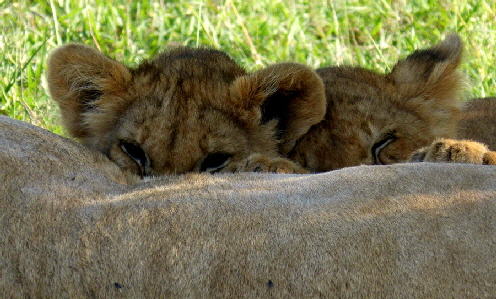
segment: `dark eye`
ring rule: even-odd
[[[136,162],[143,172],[150,163],[147,155],[146,154],[138,144],[134,142],[125,141],[121,141],[121,142],[120,146],[123,151]]]
[[[216,153],[212,153],[207,156],[202,162],[200,166],[200,171],[203,172],[208,172],[213,173],[220,170],[227,165],[232,155],[227,153],[217,152]]]
[[[373,145],[371,149],[371,153],[374,161],[374,164],[379,165],[389,164],[382,161],[381,162],[380,156],[381,150],[382,150],[388,145],[397,139],[397,138],[394,131],[384,134],[381,140]]]

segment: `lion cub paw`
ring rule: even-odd
[[[287,159],[281,158],[270,158],[265,156],[261,154],[253,154],[248,157],[246,165],[244,169],[240,169],[241,171],[262,172],[270,172],[275,173],[290,174],[294,173],[301,174],[309,173],[308,171],[295,163]]]
[[[413,153],[410,159],[411,162],[441,162],[464,163],[490,165],[496,165],[496,152],[489,151],[489,149],[484,145],[477,142],[465,140],[437,139],[429,146],[419,149]]]

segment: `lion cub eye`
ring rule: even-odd
[[[216,153],[212,153],[207,156],[202,162],[200,166],[200,172],[208,172],[213,173],[220,170],[227,165],[232,155],[227,153],[217,152]]]
[[[126,154],[136,162],[143,172],[142,175],[145,175],[145,170],[147,166],[149,166],[150,162],[148,157],[146,154],[139,145],[133,142],[125,141],[121,141],[120,147]]]
[[[389,164],[387,163],[386,163],[380,159],[380,154],[383,149],[398,138],[395,136],[395,132],[393,131],[394,132],[389,132],[385,134],[381,140],[373,145],[371,149],[371,153],[373,158],[374,164],[379,165]]]

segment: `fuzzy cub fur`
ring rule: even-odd
[[[64,123],[70,134],[89,146],[102,152],[121,167],[143,176],[205,171],[210,172],[261,171],[288,173],[320,172],[362,164],[387,164],[405,161],[418,149],[426,147],[414,155],[415,160],[439,161],[438,156],[448,157],[447,161],[457,162],[490,163],[485,155],[493,155],[481,144],[474,159],[467,142],[438,139],[456,137],[461,108],[457,95],[461,80],[457,70],[462,56],[462,44],[458,35],[451,35],[431,49],[417,51],[395,65],[391,73],[383,75],[357,67],[332,67],[313,70],[306,66],[294,63],[279,63],[249,74],[225,53],[210,49],[176,48],[132,69],[87,46],[72,44],[61,47],[50,56],[48,77],[50,93],[60,106]],[[448,146],[442,153],[437,153],[439,143]],[[462,158],[445,152],[462,152]]]

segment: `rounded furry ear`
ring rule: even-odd
[[[455,135],[456,124],[461,112],[462,101],[459,100],[460,92],[463,86],[463,78],[458,70],[462,57],[463,45],[459,36],[455,34],[447,35],[445,40],[430,48],[416,51],[403,60],[399,61],[387,77],[391,80],[400,101],[428,119],[434,132],[438,136],[451,136]]]
[[[455,34],[447,35],[445,40],[428,49],[415,51],[404,60],[398,62],[388,77],[393,80],[403,94],[410,94],[431,92],[433,97],[451,99],[456,96],[460,86],[461,77],[457,70],[460,64],[463,50],[463,45],[459,36]]]
[[[131,73],[127,67],[96,50],[87,46],[78,44],[69,44],[56,49],[51,55],[48,62],[48,85],[51,96],[60,106],[64,124],[72,136],[83,139],[88,135],[90,130],[108,126],[107,122],[112,119],[112,115],[122,110],[122,99],[126,98],[127,90],[131,77]],[[90,114],[97,109],[100,115],[106,114],[104,118],[98,116],[94,113],[93,118]]]
[[[286,155],[294,146],[297,140],[309,130],[311,126],[321,121],[325,115],[326,107],[325,90],[321,79],[314,70],[304,65],[293,63],[281,63],[266,68],[249,75],[243,76],[236,79],[232,86],[233,104],[237,108],[238,116],[248,122],[254,121],[258,124],[263,124],[273,121],[277,122],[275,135],[280,141],[280,153]]]

